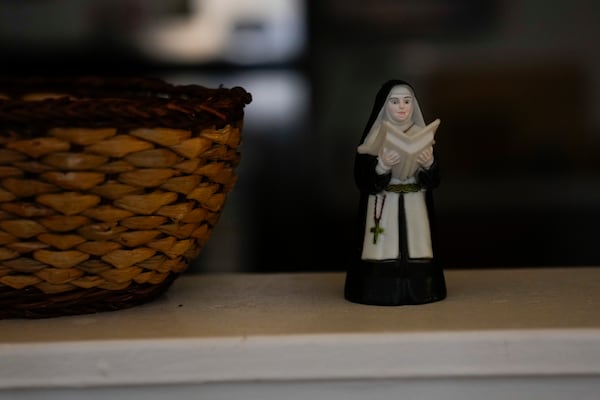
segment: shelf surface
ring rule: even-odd
[[[120,311],[37,320],[0,320],[0,344],[38,342],[104,340],[127,340],[177,338],[242,337],[254,335],[275,335],[393,333],[522,329],[600,328],[600,268],[542,268],[537,269],[459,270],[446,271],[448,298],[440,302],[416,306],[386,307],[360,305],[348,302],[343,297],[344,274],[340,273],[225,274],[189,275],[180,277],[161,299],[148,304]]]
[[[67,387],[188,383],[210,383],[338,379],[385,379],[434,377],[567,376],[600,376],[600,267],[446,271],[448,299],[427,305],[392,307],[365,306],[348,302],[343,298],[344,274],[336,272],[310,273],[185,275],[179,278],[163,297],[149,304],[114,312],[36,320],[0,320],[0,388]]]

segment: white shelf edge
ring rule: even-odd
[[[600,375],[600,329],[535,329],[519,330],[462,331],[364,334],[333,334],[192,338],[171,338],[151,340],[119,340],[5,344],[0,346],[0,389],[97,387],[121,385],[193,384],[237,382],[366,379],[388,379],[448,377],[496,377],[574,375]]]

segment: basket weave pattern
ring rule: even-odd
[[[250,103],[250,95],[240,88],[213,90],[195,86],[177,87],[158,81],[142,80],[130,82],[82,79],[67,87],[56,84],[45,91],[0,95],[0,248],[0,318],[21,317],[42,317],[85,313],[124,308],[149,301],[161,294],[201,251],[218,219],[228,194],[235,184],[244,104]]]

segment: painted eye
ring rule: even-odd
[[[399,100],[396,98],[392,98],[389,100],[391,104],[399,104]]]

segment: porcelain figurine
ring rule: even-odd
[[[435,249],[435,237],[432,189],[439,185],[439,168],[437,156],[434,151],[435,135],[440,122],[439,118],[426,125],[413,89],[406,81],[390,80],[382,85],[376,96],[373,108],[356,152],[354,168],[354,178],[360,193],[357,240],[353,256],[346,274],[345,298],[352,302],[365,304],[390,306],[420,304],[438,301],[446,298],[446,288],[443,270]]]

